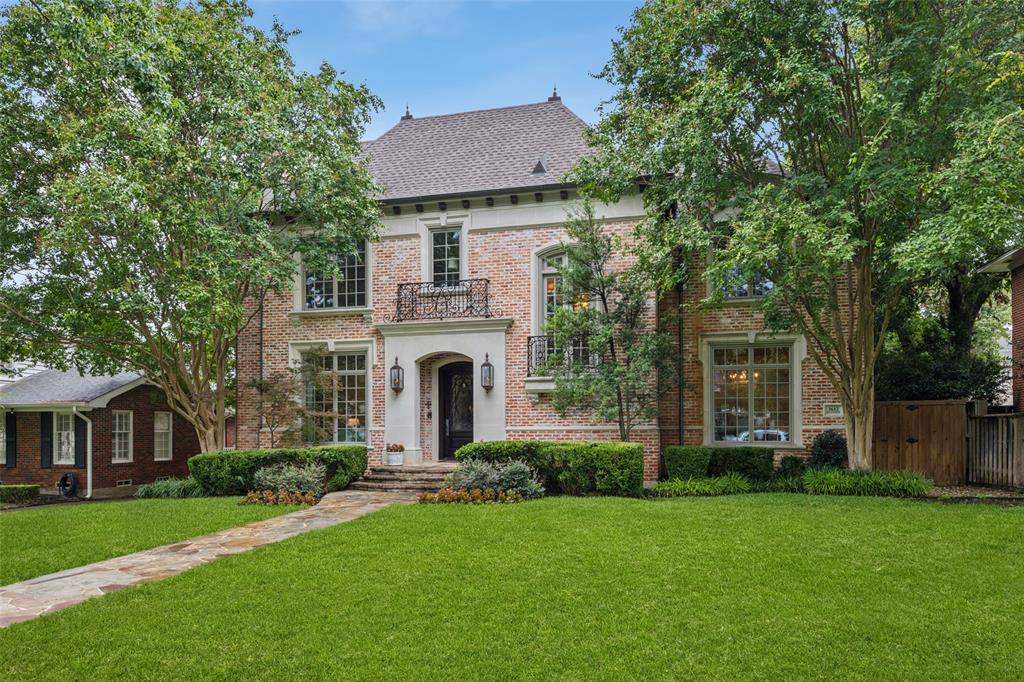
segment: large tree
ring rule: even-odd
[[[591,193],[607,199],[630,190],[643,177],[650,217],[641,227],[646,245],[669,287],[682,275],[679,265],[715,252],[709,274],[718,285],[762,275],[775,283],[761,305],[769,329],[795,329],[806,335],[810,355],[831,382],[844,407],[851,465],[870,468],[874,393],[874,368],[896,305],[921,283],[965,265],[979,245],[1020,240],[1024,202],[1024,129],[1019,92],[1000,79],[1006,53],[1020,52],[1022,37],[1020,2],[983,0],[977,2],[800,0],[654,0],[636,11],[631,25],[624,29],[602,74],[617,90],[592,136],[599,153],[578,170],[579,182]]]
[[[369,114],[379,103],[364,87],[351,85],[326,63],[315,74],[298,73],[286,47],[289,34],[277,24],[267,33],[252,26],[245,2],[205,0],[181,3],[140,0],[27,0],[2,9],[0,28],[0,358],[33,357],[55,366],[98,372],[138,369],[166,390],[169,404],[195,426],[203,451],[221,448],[228,373],[236,338],[253,313],[247,302],[290,286],[299,254],[314,266],[330,270],[335,255],[347,253],[374,230],[379,216],[372,180],[360,159],[359,139]]]

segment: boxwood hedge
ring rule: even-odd
[[[730,473],[737,473],[752,481],[770,480],[774,472],[773,453],[771,448],[751,447],[713,447],[671,446],[666,448],[663,454],[669,479],[677,478],[681,479],[711,477],[717,477]]]
[[[7,504],[21,504],[34,501],[39,495],[40,486],[27,484],[12,484],[10,485],[0,485],[0,502]]]
[[[323,464],[327,470],[326,491],[341,490],[367,469],[367,447],[352,445],[310,447],[243,450],[227,450],[193,456],[188,462],[190,474],[208,495],[242,495],[253,488],[255,472],[266,466],[283,463],[296,463],[317,462]]]

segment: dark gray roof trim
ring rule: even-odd
[[[20,406],[43,405],[64,403],[69,404],[79,404],[94,401],[142,379],[142,375],[134,372],[128,372],[110,376],[82,375],[74,371],[64,372],[56,370],[48,370],[24,378],[0,388],[0,406]]]

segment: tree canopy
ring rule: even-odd
[[[296,269],[295,253],[317,268],[331,269],[336,255],[353,252],[355,242],[373,234],[379,217],[372,180],[361,159],[359,140],[370,112],[380,103],[365,87],[349,84],[327,63],[315,73],[298,73],[286,47],[290,33],[277,24],[267,33],[252,26],[245,2],[226,0],[167,3],[144,0],[26,0],[2,9],[0,28],[0,328],[0,358],[33,357],[51,365],[101,373],[129,369],[142,371],[167,391],[170,404],[196,427],[203,450],[221,447],[227,370],[237,336],[253,312],[247,302],[289,287]]]

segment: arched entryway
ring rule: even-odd
[[[438,415],[438,459],[443,460],[453,460],[457,449],[473,441],[473,383],[473,363],[457,360],[438,367],[437,397]]]

